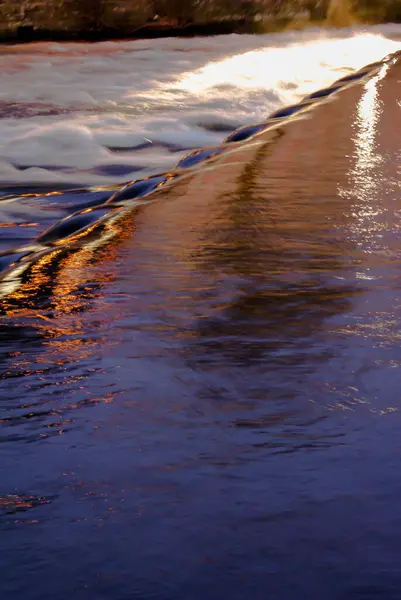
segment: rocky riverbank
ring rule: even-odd
[[[312,25],[348,26],[357,22],[377,22],[396,21],[401,19],[401,13],[395,0],[386,0],[376,5],[374,0],[360,0],[352,2],[348,0],[294,1],[278,2],[271,0],[244,0],[233,4],[227,0],[172,0],[168,2],[163,0],[114,0],[4,0],[0,4],[0,42],[27,42],[48,40],[75,41],[79,40],[98,41],[108,39],[125,39],[167,37],[185,37],[234,33],[263,33],[282,30],[286,28],[296,29]]]

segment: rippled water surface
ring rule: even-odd
[[[296,121],[158,191],[155,198],[67,248],[56,245],[21,274],[1,284],[0,351],[0,515],[1,597],[20,600],[69,599],[243,600],[319,598],[337,599],[398,599],[401,582],[398,551],[401,522],[401,480],[399,475],[401,358],[400,309],[400,148],[399,141],[401,60],[382,67],[374,77],[316,108],[307,119]],[[9,194],[21,180],[4,184],[0,210],[0,252],[33,244],[37,236],[59,219],[110,196],[110,189],[89,193],[69,192],[46,195],[52,187],[27,185],[17,198]]]

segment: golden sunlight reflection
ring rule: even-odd
[[[398,47],[397,43],[377,35],[362,33],[348,39],[323,39],[301,44],[295,44],[285,47],[270,47],[228,57],[220,61],[209,63],[200,70],[186,74],[179,82],[177,87],[183,91],[206,95],[211,88],[223,86],[222,94],[227,95],[227,87],[253,88],[279,90],[283,101],[292,101],[295,89],[297,94],[304,95],[331,83],[345,72],[359,69],[370,62],[377,61]],[[304,79],[307,71],[308,78]]]
[[[61,251],[57,250],[47,253],[25,268],[30,268],[30,275],[27,281],[17,287],[3,302],[2,308],[7,316],[28,316],[31,312],[35,310],[35,299],[37,294],[42,290],[49,288],[51,284],[51,276],[49,272],[51,265],[57,258]]]
[[[44,346],[46,350],[37,358],[37,362],[46,364],[50,362],[62,365],[72,364],[89,359],[97,354],[100,344],[103,349],[114,343],[110,340],[105,340],[102,334],[103,327],[109,320],[107,316],[108,296],[103,290],[104,286],[113,281],[115,276],[113,269],[106,267],[114,262],[118,254],[119,248],[128,235],[132,235],[132,227],[124,227],[125,218],[121,223],[109,223],[102,236],[97,238],[90,243],[66,253],[61,254],[52,283],[50,302],[51,306],[50,317],[43,315],[43,319],[36,324],[45,340]],[[93,314],[89,322],[86,315],[89,310]],[[96,250],[96,262],[93,258]]]
[[[45,341],[47,351],[37,356],[37,362],[45,363],[51,358],[54,363],[63,364],[87,358],[93,353],[99,342],[99,338],[88,335],[85,316],[87,309],[97,313],[96,324],[101,325],[107,302],[107,295],[99,292],[106,285],[114,279],[114,271],[107,268],[107,264],[112,264],[118,254],[121,245],[127,237],[131,237],[134,226],[132,219],[126,217],[117,222],[110,222],[102,234],[84,246],[74,248],[70,251],[59,249],[47,254],[31,265],[27,280],[13,293],[8,296],[4,303],[5,316],[29,318],[35,322],[35,326]],[[43,296],[41,311],[37,307],[37,295]],[[93,261],[96,250],[96,262]]]
[[[69,430],[73,421],[68,415],[70,411],[95,404],[112,402],[119,392],[111,390],[105,393],[96,393],[87,383],[88,377],[101,370],[101,355],[119,342],[103,332],[110,326],[109,299],[104,287],[114,280],[115,274],[112,266],[120,251],[121,245],[127,237],[131,237],[134,226],[133,218],[126,217],[119,222],[109,223],[102,236],[97,236],[84,246],[75,246],[69,250],[58,248],[42,257],[31,265],[19,289],[4,300],[4,318],[12,318],[12,322],[24,332],[26,327],[33,330],[39,342],[40,352],[29,354],[14,353],[8,375],[27,378],[23,385],[30,390],[32,374],[38,376],[40,384],[62,395],[54,408],[51,401],[53,392],[33,402],[29,400],[18,406],[22,413],[20,419],[23,424],[27,418],[42,425],[29,435],[34,439],[64,434]],[[83,362],[87,365],[83,372],[76,373],[76,365]],[[38,413],[37,406],[44,403],[48,406]],[[6,417],[5,423],[11,422],[12,417]],[[56,382],[51,376],[57,372]]]
[[[381,163],[382,158],[377,148],[376,138],[377,134],[377,126],[382,108],[378,99],[378,84],[384,77],[388,69],[385,64],[376,77],[366,83],[363,93],[357,106],[356,118],[354,126],[355,134],[353,139],[355,151],[355,160],[354,165],[349,174],[352,187],[350,193],[353,201],[352,214],[356,220],[355,229],[365,234],[376,232],[379,225],[376,218],[381,213],[376,201],[376,192],[380,183],[377,178],[377,166]]]
[[[358,105],[357,112],[357,133],[355,137],[356,159],[356,165],[355,170],[356,174],[362,174],[371,169],[380,158],[376,152],[375,146],[376,128],[380,113],[380,107],[377,100],[378,92],[377,85],[380,80],[383,79],[388,69],[388,65],[384,65],[377,76],[372,79],[366,84],[364,93]]]

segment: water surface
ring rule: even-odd
[[[250,145],[160,192],[154,202],[143,206],[69,250],[57,248],[31,265],[12,292],[3,296],[0,326],[0,520],[1,590],[4,598],[40,600],[47,598],[107,599],[152,598],[163,600],[299,598],[398,598],[401,581],[398,559],[401,487],[399,473],[400,306],[399,145],[395,125],[400,120],[400,62],[316,109],[310,119],[297,121],[259,144]],[[1,226],[1,248],[30,243],[48,225],[89,200],[85,195],[27,196],[0,206],[11,218]]]

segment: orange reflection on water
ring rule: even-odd
[[[26,363],[25,370],[37,369],[38,364],[55,364],[59,366],[89,358],[102,341],[98,335],[90,335],[92,328],[102,328],[106,318],[107,293],[103,291],[104,286],[113,281],[116,276],[111,265],[116,258],[125,239],[131,237],[134,227],[132,218],[127,217],[117,222],[109,222],[101,236],[91,237],[84,246],[67,249],[58,248],[40,258],[29,266],[25,274],[26,279],[19,288],[8,296],[3,303],[4,314],[8,317],[20,317],[24,323],[29,318],[29,324],[39,331],[45,351],[37,354],[35,358],[35,364]],[[88,321],[86,317],[87,311],[96,312],[96,318]],[[64,374],[61,385],[68,384]]]
[[[2,301],[2,309],[7,316],[32,316],[32,311],[36,312],[35,307],[36,298],[41,289],[43,291],[51,285],[52,278],[49,269],[53,261],[57,260],[57,256],[61,253],[61,250],[55,250],[39,258],[29,266],[29,276],[26,281]]]
[[[18,383],[25,393],[17,407],[19,411],[18,423],[27,439],[45,439],[51,436],[64,434],[73,427],[74,419],[70,416],[70,412],[101,403],[111,403],[120,392],[116,390],[103,390],[90,383],[97,372],[102,372],[102,356],[119,342],[110,337],[110,322],[116,314],[109,311],[109,285],[116,279],[113,264],[121,250],[121,246],[134,229],[133,216],[124,218],[118,223],[109,222],[102,235],[92,235],[85,240],[86,244],[68,249],[58,248],[33,262],[22,275],[23,280],[18,290],[8,296],[3,303],[4,324],[6,328],[11,323],[17,337],[24,343],[25,336],[30,345],[26,353],[9,353],[10,362],[5,376]],[[13,424],[14,415],[7,415],[3,422],[5,426]],[[32,427],[25,427],[28,420]],[[36,390],[44,391],[37,395]]]

